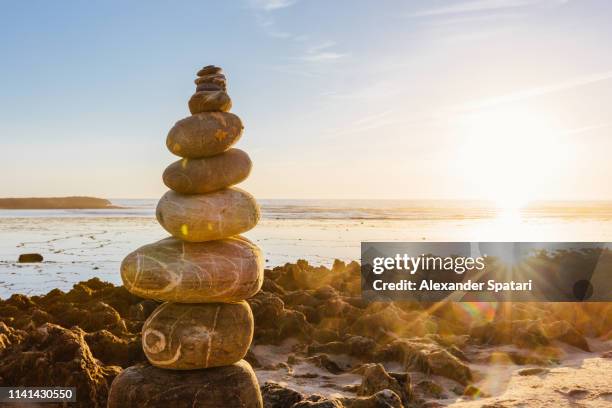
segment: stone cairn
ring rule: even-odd
[[[109,395],[108,407],[238,407],[259,408],[263,406],[257,380],[251,366],[243,359],[252,341],[254,326],[252,311],[245,300],[260,290],[263,280],[263,260],[259,248],[240,234],[256,226],[260,216],[257,203],[249,193],[232,186],[246,179],[251,171],[251,160],[244,151],[230,147],[242,136],[243,126],[239,117],[228,112],[233,104],[226,90],[226,79],[219,67],[206,66],[197,73],[196,92],[189,101],[190,116],[177,122],[167,136],[167,148],[182,159],[170,165],[163,174],[163,181],[170,190],[159,201],[156,212],[157,221],[173,236],[140,248],[128,255],[121,264],[121,275],[125,287],[134,295],[165,302],[154,310],[142,327],[142,345],[149,363],[126,368],[113,382]]]

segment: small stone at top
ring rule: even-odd
[[[197,72],[197,76],[201,76],[213,74],[217,74],[222,72],[222,68],[214,66],[215,65],[209,65],[204,67]]]

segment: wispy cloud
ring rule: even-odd
[[[468,102],[457,107],[453,110],[474,110],[492,107],[499,105],[528,99],[541,96],[552,93],[570,90],[574,88],[612,79],[612,71],[608,71],[574,78],[559,83],[526,89],[520,91],[494,97]]]
[[[249,0],[252,7],[260,10],[269,11],[285,8],[289,7],[297,3],[297,0]]]
[[[295,42],[300,44],[300,48],[306,47],[301,56],[296,56],[289,59],[289,63],[276,66],[277,71],[308,76],[316,76],[316,74],[308,71],[318,65],[340,60],[348,56],[348,53],[339,52],[333,49],[337,45],[331,41],[327,41],[308,46],[312,40],[308,34],[300,33],[298,34],[279,29],[276,18],[276,10],[287,8],[296,4],[299,0],[247,0],[249,5],[253,10],[257,25],[264,30],[267,35],[271,37]]]
[[[325,132],[328,136],[333,138],[348,135],[353,135],[369,131],[386,127],[397,123],[396,110],[394,109],[389,109],[378,112],[369,114],[353,121],[350,124],[335,128],[330,129]]]
[[[278,28],[274,16],[274,12],[278,10],[290,7],[297,3],[297,0],[247,0],[248,5],[253,9],[255,20],[258,26],[264,30],[266,34],[273,38],[288,39],[295,37],[294,35],[286,31],[280,30]]]
[[[500,12],[484,14],[466,14],[446,16],[442,18],[435,19],[427,22],[429,26],[436,27],[449,27],[463,25],[471,25],[487,23],[493,23],[497,25],[501,22],[505,22],[518,19],[524,16],[520,13],[511,12],[505,11],[507,12]]]
[[[336,43],[329,41],[323,43],[309,47],[304,55],[299,59],[306,62],[319,62],[334,61],[348,56],[348,54],[336,52],[330,49],[336,45]]]
[[[570,0],[471,0],[452,4],[445,6],[419,10],[409,16],[414,17],[421,17],[438,16],[495,11],[509,9],[513,9],[532,6],[554,6],[564,4]]]
[[[278,72],[293,75],[302,76],[308,78],[314,78],[323,77],[324,75],[309,69],[305,69],[301,66],[297,64],[272,64],[266,65],[267,69]]]
[[[612,125],[611,123],[601,123],[601,124],[585,126],[577,128],[570,129],[563,132],[563,134],[570,135],[581,134],[590,132],[611,127]]]
[[[392,97],[401,93],[402,89],[398,85],[392,81],[380,80],[376,80],[351,89],[344,92],[331,92],[324,95],[330,99],[343,100],[355,100],[375,102],[378,104],[382,101],[388,100]]]
[[[328,52],[321,52],[319,53],[306,55],[300,58],[306,62],[315,62],[334,61],[348,56],[349,55],[344,53]]]
[[[278,38],[291,38],[292,34],[282,31],[278,29],[273,18],[269,13],[265,13],[257,12],[255,15],[256,21],[259,27],[261,27],[265,32],[265,33],[271,37]]]

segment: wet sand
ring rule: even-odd
[[[53,216],[54,212],[47,212],[40,216],[27,216],[23,212],[14,217],[8,217],[13,213],[5,212],[0,217],[0,298],[5,298],[14,293],[41,294],[55,288],[69,290],[74,283],[97,276],[115,284],[121,284],[118,271],[122,258],[139,246],[167,237],[166,233],[148,212],[111,217],[95,212],[89,215],[81,212]],[[330,265],[335,258],[347,261],[360,258],[360,241],[592,241],[612,241],[612,220],[586,219],[541,219],[517,220],[501,218],[400,220],[378,219],[278,219],[264,218],[256,228],[244,235],[261,247],[265,255],[267,267],[278,266],[301,258],[318,265]],[[17,259],[21,253],[41,253],[46,261],[39,264],[17,264]]]

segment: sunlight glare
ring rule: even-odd
[[[502,107],[482,110],[464,115],[461,122],[462,150],[462,167],[465,174],[477,187],[483,199],[494,202],[504,217],[511,218],[534,197],[542,186],[554,179],[566,153],[564,143],[560,140],[563,135],[558,126],[552,120],[541,113],[517,108]]]

